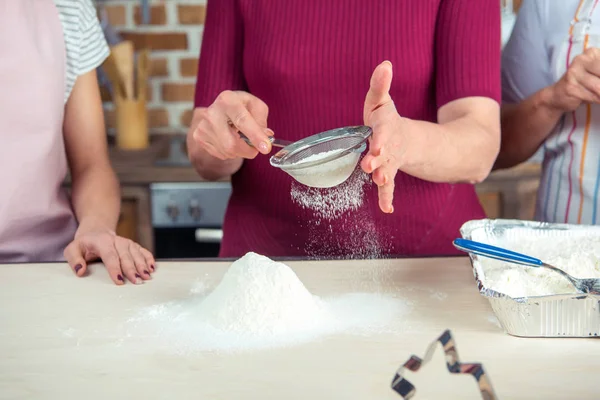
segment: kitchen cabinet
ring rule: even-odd
[[[535,205],[539,183],[540,165],[536,163],[526,163],[511,169],[505,170],[495,171],[483,182],[476,186],[480,202],[489,218],[519,219],[530,220],[534,218]]]
[[[116,231],[119,236],[125,237],[137,242],[148,250],[152,252],[154,248],[152,226],[150,220],[150,210],[149,191],[147,187],[129,186],[124,186],[122,189],[122,196],[121,211]]]

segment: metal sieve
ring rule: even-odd
[[[361,154],[366,148],[366,141],[372,132],[372,128],[365,126],[350,126],[326,131],[300,140],[288,145],[271,157],[270,162],[272,166],[280,168],[302,184],[313,187],[325,188],[337,186],[347,180],[352,174],[359,160]],[[311,156],[331,152],[329,155],[311,160]]]

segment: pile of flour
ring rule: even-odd
[[[346,333],[359,334],[385,332],[393,322],[410,310],[410,305],[405,301],[394,297],[368,293],[355,293],[332,298],[320,298],[311,294],[288,266],[254,253],[249,253],[232,264],[219,284],[206,296],[195,288],[188,298],[175,302],[160,304],[144,309],[130,321],[129,337],[135,337],[135,332],[156,332],[156,337],[172,350],[185,353],[196,351],[241,351],[286,346],[303,343],[336,333]]]
[[[574,238],[561,237],[527,238],[529,237],[505,238],[498,245],[508,249],[538,258],[547,263],[557,267],[577,278],[600,278],[600,237],[583,236]],[[570,282],[559,274],[544,268],[517,266],[501,261],[488,259],[480,257],[483,271],[483,282],[486,287],[513,297],[521,297],[577,293]]]

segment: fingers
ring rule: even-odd
[[[119,237],[116,237],[114,243],[114,247],[118,256],[122,272],[130,282],[135,284],[139,284],[143,283],[143,279],[141,275],[136,268],[134,260],[130,251],[130,240]]]
[[[68,245],[65,249],[63,253],[65,259],[74,272],[78,277],[82,277],[85,273],[87,269],[87,264],[84,257],[85,252],[83,248],[81,248],[81,244],[77,239]]]
[[[365,173],[371,174],[372,173],[386,163],[384,156],[376,156],[369,152],[363,159],[361,162],[361,167]]]
[[[263,130],[268,128],[267,121],[269,110],[267,105],[263,101],[256,97],[251,95],[246,98],[247,109],[250,113],[258,124]],[[245,92],[242,92],[243,97]],[[272,131],[268,130],[269,131],[272,133]],[[266,133],[269,135],[269,132]]]
[[[595,103],[600,102],[600,49],[596,48],[589,48],[583,53],[579,55],[574,59],[566,73],[563,80],[564,94],[562,95],[572,98],[577,99],[582,102]]]
[[[577,96],[583,101],[592,103],[593,102],[599,102],[600,98],[600,78],[597,76],[588,73],[578,79],[579,86],[575,89],[578,89]]]
[[[382,106],[393,101],[392,100],[389,91],[391,86],[393,75],[392,64],[388,61],[384,61],[375,68],[370,81],[370,87],[365,99],[364,108],[364,116],[365,124],[370,126],[369,119],[370,121],[370,114]]]
[[[153,273],[156,269],[156,262],[154,257],[151,252],[144,248],[140,246],[140,251],[142,255],[145,259],[147,264],[150,268]]]
[[[373,180],[378,186],[379,205],[381,210],[385,213],[393,213],[393,202],[395,183],[394,179],[395,177],[395,171],[388,171],[383,168],[377,169],[373,175]]]
[[[114,283],[118,285],[122,285],[125,283],[124,272],[122,269],[121,260],[114,244],[114,238],[106,235],[88,244],[101,259]]]
[[[265,131],[268,112],[265,104],[253,96],[247,93],[243,93],[227,91],[220,95],[215,103],[216,107],[225,114],[227,118],[239,132],[243,133],[257,150],[264,154],[268,154],[271,150],[271,144]],[[258,119],[263,126],[259,125]],[[248,109],[252,109],[252,112]]]
[[[143,280],[147,280],[152,279],[151,275],[151,271],[150,264],[147,263],[145,258],[141,251],[141,246],[133,241],[129,241],[129,252],[132,256],[135,267],[138,273],[142,278]]]
[[[600,48],[592,47],[587,49],[581,54],[576,57],[573,61],[572,66],[576,67],[580,65],[589,73],[595,76],[600,76]]]

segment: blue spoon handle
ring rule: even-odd
[[[453,243],[456,248],[462,251],[483,256],[486,257],[527,266],[539,267],[543,265],[543,262],[539,259],[522,254],[490,245],[466,239],[458,238]]]

